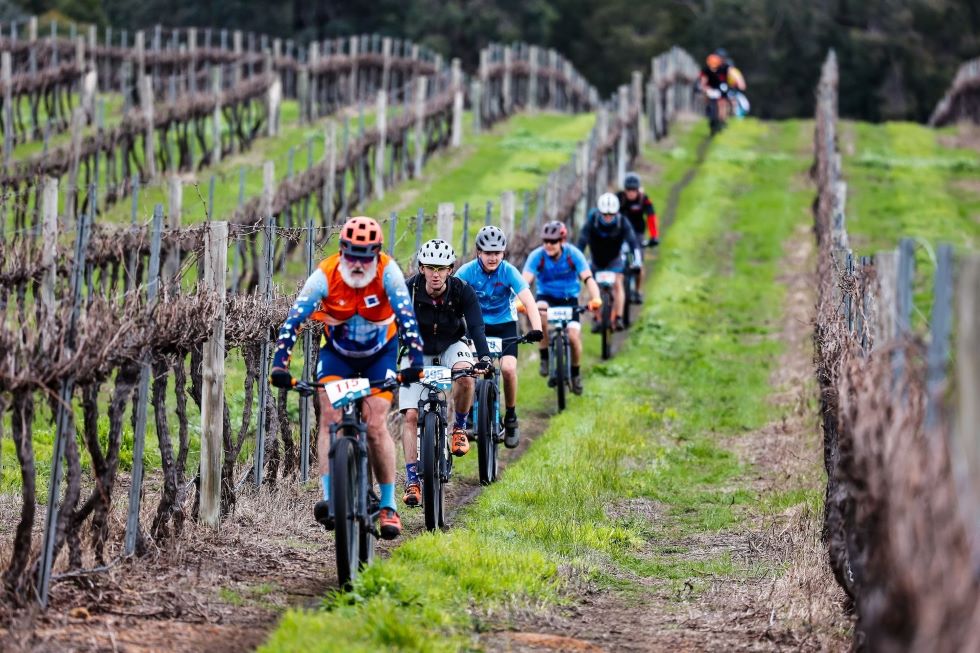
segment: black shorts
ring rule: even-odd
[[[517,357],[518,353],[518,345],[516,341],[518,333],[516,321],[512,321],[495,324],[485,324],[485,335],[488,337],[495,337],[512,340],[503,343],[502,352],[502,356],[512,356]]]
[[[580,304],[577,296],[573,297],[558,297],[547,295],[540,295],[535,296],[537,301],[546,303],[552,307],[576,307]]]

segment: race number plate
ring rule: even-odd
[[[488,345],[489,351],[491,355],[501,355],[503,349],[502,338],[496,337],[488,337],[486,338]]]
[[[358,399],[369,395],[371,390],[369,380],[364,378],[352,378],[331,382],[325,385],[325,389],[328,399],[334,408],[340,408]]]
[[[601,271],[595,273],[595,278],[598,284],[605,285],[613,285],[616,280],[616,273],[612,271],[605,270]]]
[[[423,381],[428,384],[436,387],[440,390],[449,390],[452,384],[452,373],[451,369],[443,366],[427,366],[423,368]]]
[[[548,309],[547,318],[549,322],[556,322],[569,321],[573,320],[574,313],[572,307],[549,307]]]

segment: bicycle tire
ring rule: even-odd
[[[360,540],[359,533],[361,525],[357,514],[358,463],[356,451],[356,443],[347,436],[336,440],[333,456],[333,467],[331,477],[331,491],[334,505],[336,562],[338,577],[338,584],[347,589],[358,574]]]
[[[631,324],[631,307],[633,294],[635,291],[638,279],[635,271],[631,269],[627,269],[625,279],[625,296],[623,316],[622,316],[624,327],[629,327]]]
[[[567,387],[565,355],[564,339],[565,337],[563,333],[559,332],[552,341],[554,348],[552,359],[555,361],[555,374],[557,398],[557,404],[559,412],[564,410],[566,406],[566,395]]]
[[[426,412],[423,416],[423,425],[420,452],[422,473],[420,479],[422,487],[425,526],[427,530],[433,531],[438,527],[442,494],[442,487],[439,469],[438,432],[438,415],[433,412]]]
[[[489,485],[497,480],[498,458],[498,446],[496,430],[496,413],[494,409],[497,397],[497,389],[495,383],[490,380],[478,380],[477,394],[479,405],[479,414],[477,418],[477,434],[479,476],[481,485]]]
[[[361,528],[359,535],[359,569],[362,570],[373,562],[375,552],[376,538],[372,531],[368,529]],[[369,504],[368,514],[377,514],[377,502],[372,506]],[[373,496],[373,491],[368,493]],[[375,502],[377,497],[372,497]]]
[[[601,360],[608,360],[611,356],[612,324],[612,294],[607,287],[601,287],[601,294],[603,302],[601,316]]]

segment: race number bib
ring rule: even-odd
[[[425,366],[423,369],[423,377],[422,381],[427,384],[434,386],[443,391],[450,389],[452,384],[452,369],[442,366]]]
[[[370,394],[371,389],[369,380],[364,378],[352,378],[350,379],[344,379],[328,383],[324,386],[328,399],[334,408],[341,408],[360,398],[364,397]]]
[[[502,342],[502,338],[496,337],[488,337],[486,338],[490,354],[493,355],[498,355],[502,354],[503,346]]]
[[[612,271],[604,270],[596,273],[595,276],[596,282],[601,285],[613,285],[616,280],[616,273]]]
[[[549,322],[555,322],[572,321],[574,314],[572,307],[548,307],[547,318]]]

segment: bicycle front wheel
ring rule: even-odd
[[[337,440],[335,444],[331,477],[331,490],[335,514],[335,538],[338,581],[341,587],[348,588],[357,575],[359,566],[360,524],[357,508],[358,490],[358,463],[355,442],[349,438],[344,437]]]
[[[439,449],[439,422],[438,415],[433,412],[426,412],[423,416],[423,426],[420,450],[422,475],[420,480],[422,485],[425,528],[431,531],[438,527],[442,510],[442,505],[443,492],[439,468],[439,457],[442,453]]]
[[[612,294],[604,286],[601,293],[603,303],[601,314],[601,358],[606,361],[611,357],[612,321]]]
[[[480,409],[477,418],[477,434],[479,478],[482,485],[488,485],[497,480],[498,460],[497,421],[496,407],[497,399],[497,386],[490,380],[480,380],[477,390],[477,395]]]
[[[553,358],[555,366],[555,375],[558,411],[563,411],[566,406],[566,385],[568,381],[566,377],[565,345],[564,341],[565,337],[564,333],[558,332],[552,340],[553,352]]]

